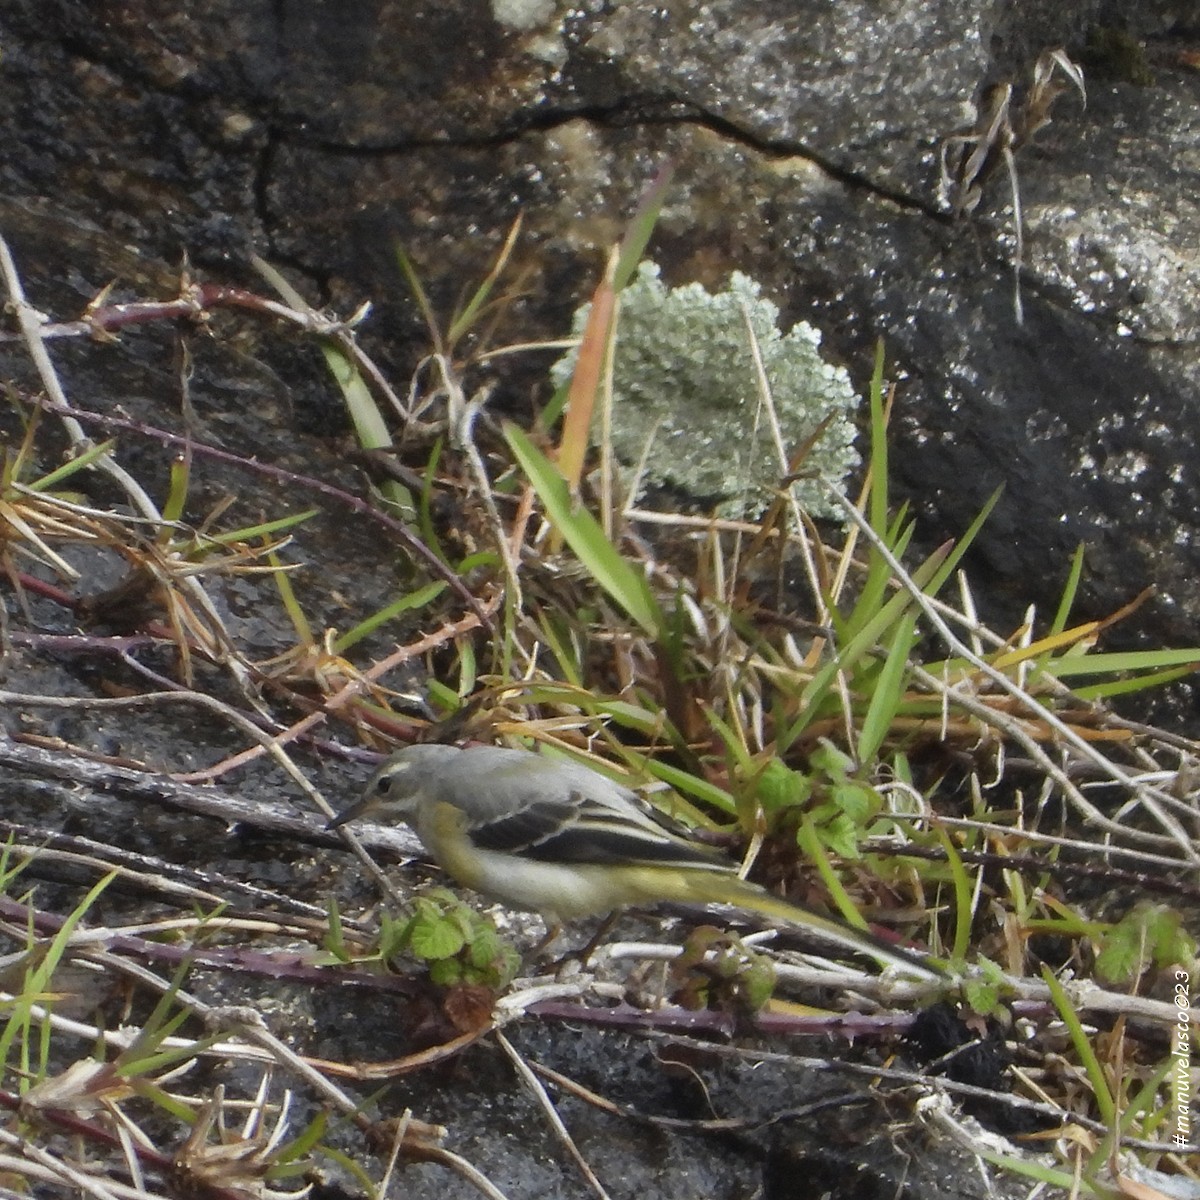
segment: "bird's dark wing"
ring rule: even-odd
[[[580,864],[688,865],[719,870],[732,870],[728,861],[669,832],[642,809],[633,805],[616,807],[573,792],[563,801],[539,800],[527,805],[518,811],[474,826],[469,831],[472,839],[480,848],[516,854],[538,861]]]
[[[470,826],[468,831],[473,842],[482,848],[502,852],[524,854],[554,836],[567,823],[573,819],[574,807],[568,802],[538,801],[506,815]]]

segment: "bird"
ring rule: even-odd
[[[630,905],[672,901],[699,905],[724,903],[815,932],[825,940],[891,965],[940,977],[941,972],[931,961],[830,917],[786,901],[739,877],[733,862],[689,838],[636,794],[582,763],[551,758],[528,750],[485,745],[459,746],[420,742],[399,750],[380,765],[359,797],[328,821],[329,830],[366,816],[410,825],[433,860],[457,882],[506,905],[539,913],[553,933],[570,920],[610,913]]]

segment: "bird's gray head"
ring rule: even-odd
[[[436,744],[420,744],[407,747],[390,756],[370,778],[361,797],[340,811],[325,827],[335,829],[358,817],[371,816],[382,822],[409,821],[415,814],[424,787],[450,762],[463,753],[459,747]]]

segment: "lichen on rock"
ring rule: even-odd
[[[761,296],[759,282],[734,271],[727,290],[713,294],[697,283],[667,289],[656,264],[646,261],[622,293],[613,381],[612,447],[616,456],[627,468],[639,463],[648,439],[654,439],[642,476],[646,482],[677,488],[714,505],[720,515],[757,515],[768,505],[783,474],[766,412],[762,410],[746,316],[758,343],[787,456],[793,455],[828,420],[800,469],[803,477],[795,485],[800,505],[815,515],[831,515],[835,510],[819,479],[840,485],[857,460],[853,414],[858,398],[844,369],[828,364],[819,354],[820,333],[804,321],[781,333],[778,306]],[[559,384],[568,378],[576,360],[573,352],[557,362],[551,372]],[[589,311],[586,305],[575,314],[574,332],[581,333]]]

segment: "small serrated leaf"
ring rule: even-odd
[[[414,954],[425,960],[438,960],[451,958],[463,948],[465,941],[462,931],[454,920],[447,920],[444,916],[421,912],[413,921],[410,932],[410,945]]]
[[[844,859],[855,860],[861,858],[859,843],[861,828],[859,824],[844,814],[838,816],[820,828],[821,839],[826,846]]]
[[[788,767],[778,759],[772,759],[759,776],[756,787],[756,796],[766,816],[772,816],[783,810],[802,805],[811,793],[811,783],[807,776]]]
[[[988,1016],[995,1012],[998,1008],[1000,1000],[999,991],[995,983],[978,979],[972,979],[964,982],[963,986],[965,999],[972,1011],[983,1016]]]
[[[500,954],[500,940],[495,928],[482,927],[477,929],[469,945],[469,960],[472,966],[481,969],[488,968]]]
[[[761,1011],[771,999],[776,983],[776,972],[770,959],[764,955],[754,955],[748,968],[745,973],[743,982],[746,1002],[751,1011],[756,1012]]]
[[[443,958],[431,963],[429,973],[431,981],[436,985],[444,987],[450,987],[461,982],[463,977],[462,964],[456,958]]]
[[[845,817],[861,827],[880,807],[878,797],[872,788],[859,782],[849,781],[832,788],[832,798],[838,809]]]

